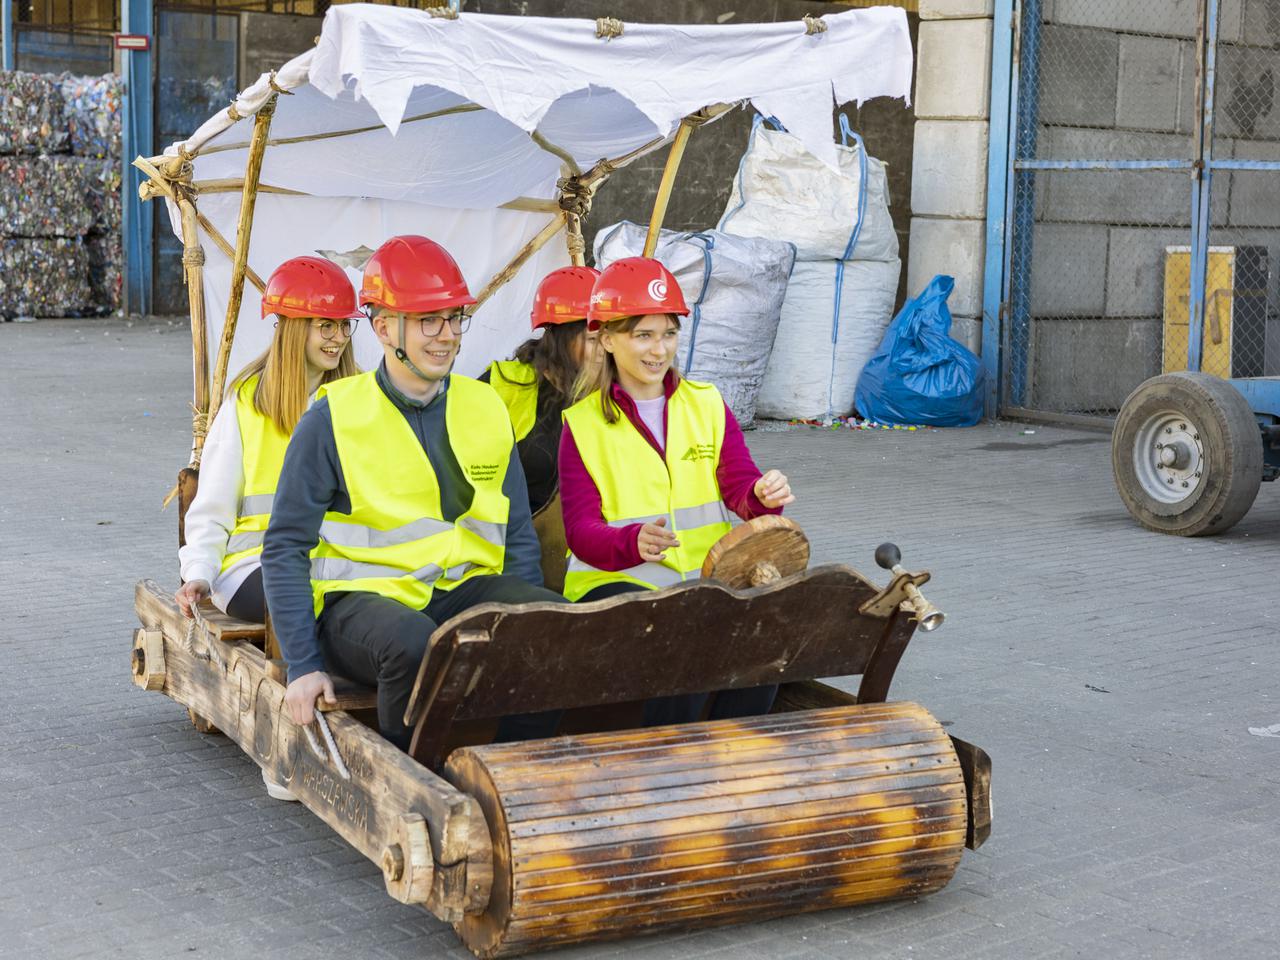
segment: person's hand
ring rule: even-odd
[[[642,559],[646,562],[660,562],[665,559],[665,551],[679,546],[679,542],[673,533],[666,529],[667,517],[660,517],[656,520],[642,525],[638,533],[637,544]]]
[[[202,601],[210,596],[211,586],[207,580],[198,579],[185,582],[176,592],[174,597],[184,617],[192,618],[194,614],[194,608]]]
[[[337,703],[332,682],[328,675],[322,671],[314,671],[297,678],[288,684],[285,695],[285,703],[294,722],[303,727],[314,720],[314,707],[317,700],[322,694],[329,704]]]
[[[764,507],[771,509],[780,508],[795,501],[795,497],[792,493],[787,477],[778,470],[769,470],[758,479],[754,487],[755,496]]]

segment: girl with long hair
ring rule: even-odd
[[[592,268],[579,266],[557,269],[546,276],[537,287],[531,311],[532,330],[541,333],[519,345],[511,360],[493,362],[479,379],[492,385],[508,408],[527,485],[531,510],[536,514],[551,501],[558,490],[558,457],[563,411],[572,403],[576,383],[585,371],[593,375],[599,363],[598,334],[587,329],[587,311],[591,290],[599,273]]]
[[[565,530],[570,556],[564,591],[568,600],[588,602],[632,591],[657,589],[699,577],[703,560],[714,543],[729,530],[733,513],[744,519],[777,513],[794,500],[786,477],[777,470],[761,472],[747,450],[740,427],[715,386],[681,378],[673,367],[681,319],[689,312],[676,279],[658,260],[635,256],[614,262],[601,274],[592,291],[588,324],[599,328],[603,357],[593,391],[567,410],[558,459]],[[711,718],[751,715],[769,710],[776,687],[719,692],[711,708]],[[650,700],[644,713],[647,725],[697,719],[710,694]]]
[[[350,343],[358,317],[355,292],[343,269],[325,258],[306,256],[285,261],[270,275],[262,301],[262,319],[275,315],[275,327],[270,346],[234,378],[212,424],[202,456],[198,492],[185,517],[185,544],[179,551],[183,584],[174,596],[184,615],[193,616],[193,608],[207,597],[220,609],[239,619],[261,623],[266,615],[260,557],[274,493],[290,435],[321,385],[358,372]]]

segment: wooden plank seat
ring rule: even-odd
[[[917,624],[908,614],[896,609],[885,618],[859,612],[881,590],[847,566],[829,565],[814,568],[762,587],[735,590],[707,580],[585,604],[480,605],[441,625],[432,636],[418,674],[405,721],[415,729],[411,754],[433,770],[444,764],[454,724],[510,714],[631,702],[653,697],[861,674],[858,703],[883,702],[902,654]]]

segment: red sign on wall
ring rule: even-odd
[[[115,49],[126,50],[149,50],[150,44],[150,36],[141,34],[114,34],[113,37]]]

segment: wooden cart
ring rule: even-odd
[[[200,729],[221,731],[359,851],[381,867],[389,894],[449,921],[478,957],[506,956],[573,943],[733,922],[931,893],[947,885],[966,846],[975,850],[990,833],[990,762],[983,750],[949,735],[922,706],[886,700],[895,669],[921,618],[938,617],[916,588],[928,578],[898,568],[883,590],[846,566],[796,564],[794,525],[774,517],[738,527],[708,560],[710,579],[585,605],[482,605],[440,626],[429,642],[406,716],[416,729],[410,757],[375,732],[374,692],[338,679],[338,704],[325,713],[332,746],[294,725],[283,705],[282,664],[270,658],[267,630],[205,608],[202,630],[192,630],[167,591],[148,580],[138,583],[132,665],[136,684],[186,705]],[[644,698],[771,684],[782,685],[771,715],[635,730]],[[565,709],[559,737],[500,746],[487,743],[502,714]],[[856,697],[813,679],[861,674]]]
[[[920,705],[886,702],[893,673],[918,624],[930,629],[941,617],[918,593],[928,575],[904,572],[888,550],[878,557],[894,576],[883,590],[844,565],[808,568],[808,545],[793,523],[762,517],[735,529],[712,551],[700,582],[583,605],[480,606],[440,626],[429,642],[406,718],[416,729],[409,756],[377,734],[374,691],[335,678],[339,700],[313,728],[298,728],[284,710],[284,666],[267,626],[234,621],[205,604],[197,620],[185,620],[167,590],[148,580],[137,584],[132,666],[136,684],[182,703],[200,732],[221,732],[383,871],[388,893],[448,921],[477,956],[496,957],[580,942],[732,922],[929,893],[946,886],[965,847],[977,848],[990,832],[989,759],[980,749],[951,736]],[[249,258],[259,200],[306,206],[318,200],[289,184],[262,181],[265,157],[270,178],[288,176],[290,151],[339,141],[348,153],[364,142],[372,166],[391,143],[372,125],[308,91],[314,50],[262,77],[188,139],[156,157],[137,159],[143,199],[165,199],[183,240],[195,363],[191,460],[178,476],[179,529],[196,491],[205,435],[223,397],[246,282],[263,289]],[[570,262],[585,262],[581,223],[600,184],[628,164],[670,144],[644,250],[652,254],[691,131],[753,97],[772,92],[795,101],[790,78],[780,77],[693,110],[671,129],[631,137],[622,153],[577,156],[536,129],[527,133],[536,153],[552,154],[562,166],[553,197],[518,197],[499,206],[550,217],[477,292],[483,303],[561,232]],[[773,45],[822,89],[838,82],[865,98],[906,92],[851,66],[866,59],[850,29],[825,39],[827,20],[807,17],[804,25],[734,25],[743,56]],[[781,685],[769,716],[636,730],[645,698],[764,685]],[[635,40],[644,45],[664,30],[667,69],[714,75],[714,43],[684,27],[643,26]],[[519,744],[489,744],[499,716],[552,709],[565,711],[558,737]],[[206,243],[231,266],[215,354],[206,320]],[[490,108],[454,97],[444,107],[404,116],[399,128],[449,130]],[[871,23],[878,48],[910,45],[900,10],[840,13],[841,23]],[[546,581],[557,584],[564,556],[557,501],[534,522],[543,541]],[[627,45],[622,22],[563,21],[567,50],[582,55],[581,38]],[[233,244],[197,204],[227,192],[240,193]],[[335,17],[454,17],[444,7],[421,12],[367,11],[355,5],[330,10],[321,40]],[[520,43],[520,18],[492,18],[484,43]],[[484,84],[525,85],[526,74],[490,57]],[[814,679],[861,675],[856,698]],[[361,174],[343,210],[366,202],[365,164],[347,164]],[[242,156],[244,176],[228,180],[218,158]],[[460,37],[442,20],[429,31],[447,46]],[[611,76],[584,77],[583,88],[607,88]],[[286,136],[271,133],[278,106],[285,115]],[[350,39],[345,35],[317,47],[332,52]],[[630,124],[651,123],[632,108]],[[826,92],[812,101],[830,110]]]

